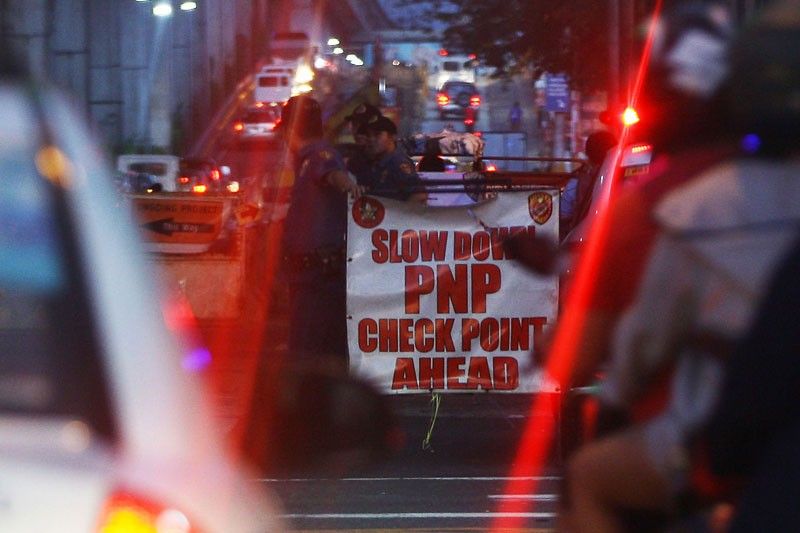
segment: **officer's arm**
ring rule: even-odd
[[[325,179],[328,184],[338,190],[352,195],[357,199],[363,192],[363,187],[357,184],[350,176],[348,172],[341,170],[335,170],[325,174]]]
[[[423,185],[422,179],[419,176],[414,168],[414,163],[409,159],[407,158],[398,165],[397,172],[399,173],[401,181],[403,185],[413,187]],[[423,190],[418,192],[411,193],[406,200],[407,202],[414,203],[427,204],[428,196],[427,192]]]

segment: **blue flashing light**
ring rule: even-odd
[[[756,134],[747,134],[742,138],[741,145],[742,149],[746,152],[752,154],[757,152],[760,148],[762,144],[760,137]]]
[[[198,347],[193,349],[183,357],[182,365],[185,370],[192,372],[198,372],[206,368],[211,363],[212,357],[210,351],[204,347]]]

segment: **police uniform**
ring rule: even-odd
[[[326,177],[331,171],[345,171],[345,165],[339,153],[326,140],[317,140],[301,149],[296,155],[294,162],[295,180],[291,204],[285,221],[283,242],[290,289],[290,329],[289,348],[292,355],[341,355],[345,357],[348,352],[346,333],[346,281],[345,274],[346,194],[327,184]]]
[[[398,147],[394,151],[384,154],[372,164],[368,172],[358,176],[358,183],[365,186],[368,192],[376,195],[399,200],[407,200],[413,192],[412,187],[422,183],[420,178],[415,169],[413,161]]]

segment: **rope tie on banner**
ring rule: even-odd
[[[430,443],[433,431],[438,414],[441,401],[441,394],[433,392],[431,397],[432,413],[430,424],[427,432],[422,444],[422,449],[433,453],[434,451]]]

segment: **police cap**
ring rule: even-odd
[[[313,97],[306,95],[298,95],[289,98],[282,108],[281,119],[275,126],[274,130],[281,130],[288,127],[293,129],[299,132],[301,136],[304,136],[304,132],[312,132],[321,131],[322,127],[322,114],[320,105]]]
[[[373,122],[382,116],[380,110],[376,107],[368,103],[363,103],[358,105],[351,114],[345,117],[345,120],[351,122],[356,126],[367,124]]]

